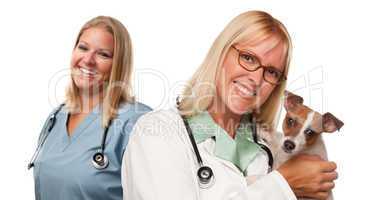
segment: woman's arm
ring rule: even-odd
[[[280,173],[287,181],[297,197],[307,197],[317,199],[327,199],[331,191],[334,187],[334,183],[333,181],[337,178],[336,165],[334,162],[323,161],[320,157],[312,155],[299,155],[289,160],[277,169]]]
[[[333,181],[337,178],[337,174],[335,171],[336,166],[335,163],[324,161],[317,156],[307,155],[298,155],[285,163],[278,169],[266,175],[247,176],[246,178],[248,185],[247,193],[244,195],[250,199],[296,199],[296,196],[300,198],[304,197],[327,200],[331,190],[334,186]],[[255,168],[265,165],[257,162]]]
[[[187,199],[195,200],[199,198],[197,187],[199,187],[195,179],[196,175],[192,171],[184,146],[178,135],[179,130],[168,130],[173,123],[168,121],[164,122],[153,116],[153,112],[148,114],[139,119],[135,126],[123,157],[122,166],[122,182],[124,199],[145,200],[189,200]]]

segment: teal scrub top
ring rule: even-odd
[[[95,153],[100,150],[103,131],[101,113],[101,106],[97,105],[74,130],[71,136],[68,135],[67,130],[68,111],[64,106],[56,116],[56,120],[54,125],[41,149],[34,166],[35,192],[36,200],[118,200],[122,200],[123,196],[121,182],[121,166],[123,154],[133,127],[140,116],[151,110],[151,108],[139,102],[122,104],[118,110],[118,114],[109,127],[106,140],[105,155],[108,156],[109,164],[107,168],[100,170],[96,169],[92,163],[92,158]],[[40,134],[47,134],[47,129]]]

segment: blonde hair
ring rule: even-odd
[[[191,116],[207,109],[212,102],[215,92],[214,88],[207,88],[208,84],[215,88],[217,74],[221,68],[226,54],[232,45],[240,42],[247,43],[257,43],[275,34],[279,35],[285,45],[286,55],[284,65],[284,75],[287,77],[291,55],[292,46],[290,37],[288,32],[282,23],[267,13],[262,11],[250,11],[241,14],[233,19],[225,28],[215,40],[203,62],[189,81],[187,86],[183,92],[178,106],[182,115]],[[276,86],[264,104],[260,108],[258,113],[255,113],[257,121],[268,124],[271,127],[275,127],[276,123],[275,122],[286,85],[286,81],[283,81],[281,84]]]
[[[74,48],[78,45],[81,36],[85,30],[94,27],[101,27],[113,35],[114,43],[114,47],[112,67],[109,77],[108,83],[104,85],[105,94],[102,105],[103,114],[102,117],[102,122],[103,126],[107,126],[110,120],[116,116],[119,105],[123,102],[130,102],[135,101],[131,91],[131,79],[133,67],[132,48],[131,40],[128,32],[122,23],[112,17],[104,16],[98,16],[88,21],[80,30],[75,43]],[[72,112],[81,108],[79,97],[79,90],[72,79],[71,83],[66,91],[66,107]]]

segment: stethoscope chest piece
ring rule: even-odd
[[[197,174],[199,182],[199,184],[202,189],[206,189],[210,187],[214,184],[214,176],[213,172],[211,168],[207,166],[203,166],[198,169]]]
[[[104,153],[105,147],[106,138],[108,133],[108,130],[111,124],[112,120],[109,120],[108,124],[104,128],[104,130],[101,142],[100,150],[96,153],[93,156],[92,161],[91,161],[94,167],[99,170],[104,169],[109,165],[109,161],[107,155]],[[48,122],[47,123],[48,128],[46,132],[41,132],[41,136],[42,136],[34,154],[31,159],[30,163],[28,165],[28,169],[32,168],[44,143],[52,130],[55,124],[57,119],[56,118],[57,115],[61,110],[64,105],[65,104],[61,104],[54,112],[50,117]]]
[[[100,170],[103,169],[107,168],[107,167],[109,163],[107,155],[104,154],[100,152],[98,152],[93,155],[92,163],[95,168]]]

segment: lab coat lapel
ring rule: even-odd
[[[260,147],[255,143],[247,139],[245,135],[243,134],[238,134],[237,137],[241,137],[236,139],[237,147],[236,156],[239,158],[235,160],[238,162],[237,165],[240,169],[240,170],[244,172],[249,165],[255,158],[260,150]]]
[[[256,156],[260,149],[257,144],[251,141],[251,127],[249,126],[251,115],[246,114],[243,118],[240,126],[237,131],[235,139],[231,138],[226,131],[216,124],[211,117],[208,112],[203,112],[188,119],[188,121],[196,141],[198,144],[202,142],[211,137],[215,138],[216,142],[214,150],[214,154],[218,157],[233,163],[238,167],[241,172],[245,171],[249,164]]]

